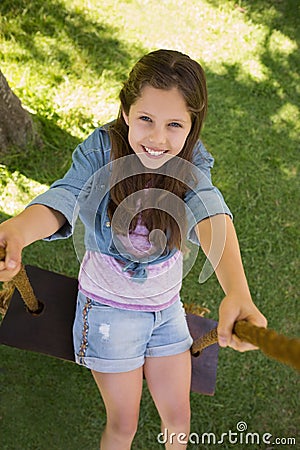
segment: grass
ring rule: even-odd
[[[118,109],[118,92],[132,65],[142,54],[156,48],[167,47],[184,51],[201,62],[206,70],[209,93],[209,113],[202,139],[215,158],[214,182],[221,190],[234,214],[245,268],[254,300],[269,320],[269,326],[290,336],[299,335],[299,150],[299,28],[295,22],[300,9],[296,1],[261,1],[181,0],[151,1],[143,0],[99,2],[95,0],[15,1],[2,0],[0,4],[0,55],[1,68],[10,85],[33,116],[41,131],[45,146],[41,150],[30,149],[22,154],[14,150],[0,159],[0,221],[19,212],[29,200],[67,170],[73,148],[98,125],[113,119]],[[91,450],[97,448],[100,433],[105,421],[103,405],[89,372],[83,368],[47,357],[1,346],[0,351],[0,396],[0,445],[3,450]],[[299,448],[299,377],[293,370],[267,358],[258,352],[242,354],[226,349],[220,351],[216,392],[214,398],[191,394],[193,433],[215,432],[218,437],[230,430],[234,432],[239,421],[246,421],[249,432],[270,433],[275,437],[296,437]],[[52,243],[39,242],[24,250],[24,262],[75,276],[78,267],[71,240]],[[200,254],[197,262],[184,281],[182,295],[185,302],[197,301],[211,310],[211,317],[216,319],[222,292],[214,276],[201,286],[197,280],[204,260]],[[145,385],[141,408],[140,425],[132,449],[154,450],[163,447],[155,441],[161,425]],[[228,439],[222,444],[198,446],[190,444],[190,448],[260,449],[289,447],[281,446],[233,444]]]

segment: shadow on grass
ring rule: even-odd
[[[208,73],[210,100],[208,123],[204,130],[205,141],[217,146],[211,149],[216,158],[214,182],[219,186],[235,217],[235,223],[253,297],[259,297],[263,291],[265,298],[259,300],[267,312],[269,307],[268,302],[275,305],[274,296],[278,298],[278,306],[284,300],[290,305],[298,299],[297,287],[299,282],[299,210],[296,206],[300,200],[299,169],[299,123],[293,113],[299,104],[295,74],[298,65],[295,61],[296,54],[289,61],[289,71],[283,70],[280,58],[275,57],[266,47],[262,59],[271,75],[262,82],[246,76],[239,64],[224,65],[225,74],[221,75]],[[271,281],[268,286],[267,279]]]
[[[262,49],[260,59],[267,71],[268,79],[262,82],[256,83],[249,81],[250,86],[249,95],[256,97],[265,97],[271,100],[274,94],[282,105],[287,101],[299,108],[299,92],[297,88],[299,81],[300,52],[299,54],[300,33],[299,22],[300,5],[293,0],[263,0],[245,0],[240,2],[240,6],[233,4],[233,7],[238,8],[244,16],[245,22],[249,21],[264,26],[268,29]],[[295,42],[293,50],[287,49],[284,44],[272,46],[272,42],[273,32],[276,39],[285,37]],[[238,66],[227,66],[229,78],[236,80],[239,70]],[[217,0],[207,0],[207,2],[217,7],[221,3]],[[280,32],[280,36],[275,35]]]
[[[39,147],[28,145],[26,149],[12,148],[8,152],[3,155],[0,154],[0,164],[4,164],[10,172],[18,171],[28,178],[43,184],[50,184],[63,175],[69,167],[71,159],[71,154],[80,140],[59,127],[55,119],[50,120],[39,114],[32,116],[37,127],[43,143]]]
[[[275,29],[281,31],[282,33],[290,38],[299,42],[299,35],[300,31],[299,26],[299,19],[300,5],[294,0],[242,0],[238,2],[232,2],[232,7],[238,10],[241,14],[245,15],[245,19],[249,18],[254,23],[265,25],[270,29]],[[220,0],[206,0],[206,2],[218,8],[221,4]]]
[[[232,185],[254,191],[260,182],[262,190],[265,182],[274,183],[274,192],[279,186],[283,187],[286,197],[290,188],[296,199],[298,166],[299,136],[299,124],[297,117],[300,102],[298,86],[299,80],[300,54],[298,50],[299,42],[299,32],[297,6],[293,0],[281,1],[266,0],[262,2],[258,0],[245,0],[237,5],[231,4],[240,10],[244,17],[245,22],[250,21],[266,27],[265,40],[261,47],[260,60],[264,73],[264,79],[258,80],[246,74],[241,64],[224,64],[225,74],[221,76],[214,73],[207,73],[209,92],[209,126],[204,130],[208,139],[215,133],[221,136],[221,150],[217,157],[223,159],[224,167],[232,167],[233,169],[227,183],[229,196],[236,196]],[[290,48],[285,47],[284,38],[290,39],[292,43]],[[206,0],[217,8],[221,3],[213,0]],[[278,200],[282,201],[283,196],[279,194]],[[226,191],[226,175],[224,185]]]
[[[57,85],[65,81],[65,76],[71,75],[79,80],[82,76],[82,70],[92,70],[98,79],[104,71],[109,73],[109,77],[121,82],[125,79],[134,61],[144,53],[142,48],[133,44],[129,45],[119,40],[116,35],[118,30],[106,24],[101,24],[90,19],[81,12],[67,9],[65,5],[59,0],[48,1],[40,0],[35,0],[28,2],[24,0],[17,0],[12,4],[9,0],[5,0],[0,3],[0,13],[3,17],[2,28],[4,39],[16,41],[24,51],[11,57],[17,58],[20,65],[29,61],[34,61],[36,71],[43,77],[43,68],[47,66],[47,73],[51,72],[52,79],[48,82]],[[18,170],[26,176],[42,183],[50,183],[62,176],[69,166],[72,152],[80,140],[58,127],[59,115],[55,113],[44,111],[47,107],[41,99],[40,110],[33,117],[41,136],[44,145],[40,148],[27,148],[26,152],[15,149],[4,155],[0,156],[0,162],[6,165],[10,171]],[[44,51],[41,45],[36,39],[41,36],[51,42],[51,51]],[[91,123],[93,118],[84,116],[78,117],[79,112],[76,112],[77,116],[76,120],[82,124]],[[67,54],[64,45],[64,40],[69,40],[71,44],[72,54]],[[73,57],[77,52],[80,56],[79,61],[83,60],[84,68]],[[43,82],[41,77],[41,86]]]
[[[129,52],[127,46],[115,36],[117,30],[106,24],[102,24],[93,21],[81,12],[73,10],[68,10],[60,0],[33,0],[29,2],[25,0],[17,0],[12,3],[10,0],[3,0],[0,4],[0,12],[6,19],[3,24],[2,32],[6,40],[14,39],[26,50],[20,57],[20,63],[32,58],[37,62],[47,65],[59,62],[63,69],[79,78],[81,77],[81,67],[73,65],[71,57],[64,49],[64,39],[69,39],[73,44],[76,52],[80,53],[86,63],[95,73],[99,77],[104,70],[109,72],[119,80],[125,77],[134,56],[140,55],[142,51],[137,47],[132,46]],[[55,41],[51,50],[51,55],[38,46],[36,40],[39,35]],[[58,74],[52,73],[56,82],[64,81]]]

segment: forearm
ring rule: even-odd
[[[245,342],[241,342],[232,332],[234,324],[237,320],[247,320],[258,326],[266,327],[267,323],[266,319],[260,312],[252,301],[242,262],[238,241],[233,224],[228,216],[221,214],[202,221],[197,225],[197,234],[203,250],[207,256],[215,270],[218,280],[224,291],[225,297],[221,303],[219,309],[218,339],[221,346],[229,346],[237,350],[242,351],[251,350],[255,347]]]
[[[30,206],[18,215],[7,221],[10,225],[18,230],[19,240],[23,248],[36,241],[50,236],[63,226],[66,221],[66,219],[63,214],[51,208],[38,204]]]
[[[202,249],[210,261],[214,269],[220,284],[226,295],[234,292],[250,297],[250,294],[242,262],[239,245],[234,226],[229,216],[225,215],[217,215],[199,222],[196,230]]]

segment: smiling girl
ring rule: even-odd
[[[153,168],[157,168],[164,164],[170,156],[175,156],[179,154],[183,148],[192,127],[191,116],[186,106],[185,100],[179,90],[175,87],[168,90],[157,89],[150,86],[145,86],[142,90],[141,96],[137,100],[130,108],[128,115],[123,111],[123,116],[129,130],[128,135],[128,141],[133,151],[137,154],[141,161],[146,167]]]
[[[128,450],[136,433],[144,375],[164,427],[170,434],[189,433],[190,419],[191,339],[180,297],[183,272],[183,230],[187,239],[198,244],[209,258],[225,294],[220,306],[218,333],[220,345],[243,351],[253,349],[250,345],[239,341],[232,333],[234,322],[243,318],[259,326],[266,326],[266,320],[252,301],[243,268],[231,214],[220,192],[211,183],[210,170],[214,161],[199,139],[207,108],[207,96],[204,72],[198,63],[180,52],[169,50],[158,50],[144,56],[134,67],[120,93],[120,114],[113,123],[97,129],[75,150],[71,167],[64,177],[53,184],[48,191],[38,197],[19,215],[0,224],[0,245],[6,248],[6,261],[0,263],[0,280],[7,281],[19,271],[22,248],[43,237],[49,240],[68,237],[74,232],[75,218],[78,212],[85,226],[85,251],[79,275],[79,292],[73,332],[76,361],[91,370],[106,407],[107,421],[100,443],[101,450]],[[166,448],[179,449],[187,447],[175,439],[172,445],[166,442]],[[187,210],[192,212],[193,220],[188,217]]]

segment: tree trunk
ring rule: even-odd
[[[30,143],[34,143],[37,137],[34,127],[34,124],[30,114],[22,107],[20,99],[12,92],[3,74],[0,69],[0,154],[4,154],[10,147],[15,147],[23,149]]]

